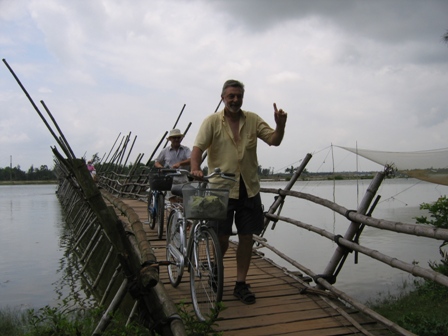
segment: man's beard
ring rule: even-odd
[[[241,110],[241,105],[237,104],[229,104],[227,107],[227,108],[229,111],[230,112],[235,113],[239,112],[240,108]]]

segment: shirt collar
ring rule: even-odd
[[[218,113],[220,114],[220,118],[224,121],[225,120],[224,113],[224,109],[219,112]],[[246,119],[246,111],[245,111],[241,109],[241,113],[244,119],[245,117]]]

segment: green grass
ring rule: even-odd
[[[368,302],[368,305],[375,311],[404,328],[420,336],[443,336],[448,335],[448,300],[448,288],[431,281],[426,281],[422,282],[416,282],[416,288],[409,293],[396,296],[391,296],[377,300],[376,302]]]
[[[103,314],[102,309],[68,309],[60,304],[58,307],[52,307],[46,306],[37,310],[31,309],[26,311],[14,310],[7,308],[0,310],[0,331],[2,336],[90,336],[95,330]],[[184,323],[187,335],[202,336],[210,335],[217,336],[223,335],[221,333],[214,330],[217,319],[211,318],[204,322],[199,322],[189,306],[181,303],[178,306],[179,314]],[[132,322],[126,326],[127,317],[117,313],[112,318],[106,329],[101,335],[104,336],[146,336],[151,333],[147,328],[135,322]],[[216,308],[220,311],[226,308],[221,304]],[[155,331],[152,335],[158,335]]]

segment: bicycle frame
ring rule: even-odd
[[[166,205],[165,202],[165,192],[160,190],[155,189],[153,190],[149,190],[148,201],[148,220],[150,228],[153,229],[157,224],[157,235],[159,239],[162,239],[164,230],[164,221]]]
[[[156,190],[151,190],[150,193],[150,197],[154,199],[154,206],[152,207],[149,205],[152,203],[148,202],[148,212],[149,210],[154,218],[157,216],[158,198],[157,196],[160,194],[163,194],[163,192]]]
[[[224,278],[222,254],[217,234],[213,228],[209,226],[209,221],[221,218],[222,212],[211,217],[202,213],[192,213],[189,208],[185,209],[182,204],[174,203],[167,207],[171,209],[167,231],[167,253],[169,280],[174,287],[178,286],[182,278],[185,266],[190,274],[190,288],[193,306],[199,320],[205,321],[209,314],[217,314],[217,303],[222,299]],[[185,206],[190,207],[191,196],[207,197],[208,180],[205,180],[192,189],[188,188],[188,192],[177,188],[170,191],[176,196],[181,192],[184,197],[188,197]],[[207,179],[218,174],[224,179],[235,180],[223,174],[218,169],[210,175],[203,178]],[[187,238],[187,226],[190,220],[186,218],[194,219],[188,239]],[[226,200],[226,195],[219,194]],[[208,189],[215,192],[216,197],[216,189]],[[198,192],[196,196],[194,189]]]

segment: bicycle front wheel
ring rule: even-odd
[[[171,262],[168,266],[168,273],[170,282],[173,287],[177,287],[181,281],[183,275],[184,267],[184,263],[183,248],[186,244],[182,242],[183,236],[181,233],[181,229],[182,221],[179,217],[180,217],[178,211],[172,210],[169,216],[167,225],[166,244],[166,252],[167,260]]]
[[[190,286],[193,305],[197,316],[200,321],[204,321],[210,318],[216,318],[219,312],[218,307],[218,303],[222,301],[223,287],[223,260],[217,235],[213,229],[202,227],[199,232],[194,238],[192,255],[190,255]]]
[[[163,235],[164,227],[164,217],[165,207],[164,200],[164,196],[162,193],[158,193],[157,196],[157,208],[156,215],[157,233],[158,239],[162,239]]]

